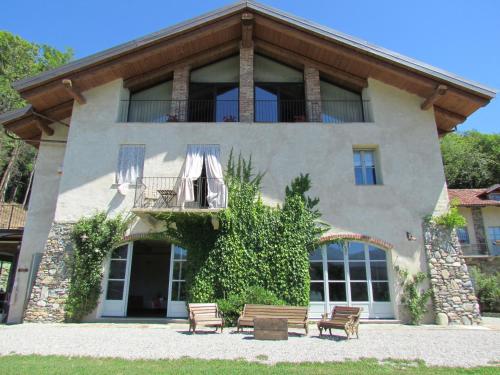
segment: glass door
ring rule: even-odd
[[[389,277],[387,265],[387,252],[381,249],[365,243],[351,241],[343,244],[333,243],[321,246],[309,255],[311,280],[310,295],[310,316],[317,319],[324,313],[330,313],[335,306],[351,306],[363,308],[362,318],[393,318],[393,307],[391,302]]]
[[[185,276],[187,260],[187,250],[175,245],[172,245],[170,268],[169,288],[167,314],[168,317],[187,317],[186,298],[186,293]]]
[[[126,307],[127,305],[131,263],[133,247],[133,243],[128,243],[130,244],[123,245],[113,250],[109,261],[109,265],[107,275],[107,281],[105,291],[105,297],[101,314],[103,316],[126,316]]]

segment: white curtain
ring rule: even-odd
[[[183,207],[185,202],[191,202],[195,200],[193,182],[201,176],[203,166],[204,154],[204,149],[203,145],[188,145],[187,153],[184,168],[182,172],[177,194],[178,196],[178,201]]]
[[[188,145],[187,153],[184,168],[181,174],[180,182],[177,189],[178,201],[183,208],[186,202],[191,202],[195,201],[193,182],[201,176],[203,166],[203,162],[205,162],[208,189],[207,200],[210,208],[219,208],[226,207],[227,199],[227,189],[224,184],[222,167],[220,161],[220,150],[218,145]]]
[[[224,181],[222,167],[220,161],[220,148],[217,146],[206,147],[205,154],[205,165],[206,169],[208,190],[207,197],[209,208],[222,208],[226,207],[227,195],[227,190]]]
[[[121,194],[125,195],[128,190],[128,184],[136,184],[138,178],[143,176],[143,171],[145,152],[145,145],[121,145],[120,148],[119,155],[117,179],[118,189]]]

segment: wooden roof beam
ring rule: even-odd
[[[75,87],[70,79],[63,79],[62,82],[66,90],[70,96],[80,104],[82,105],[86,103],[86,99],[85,98],[77,88]]]
[[[434,109],[436,116],[441,116],[445,118],[454,124],[453,127],[464,122],[464,121],[468,118],[464,116],[437,106],[434,106]]]
[[[368,86],[367,80],[365,78],[357,76],[326,64],[314,60],[290,50],[262,40],[258,39],[255,42],[256,49],[282,61],[287,62],[293,61],[303,66],[306,65],[316,68],[322,73],[328,76],[327,78],[337,81],[355,89],[360,90]]]
[[[48,126],[48,124],[43,120],[39,118],[35,118],[34,121],[35,125],[37,126],[40,131],[49,136],[51,136],[54,134],[54,130]]]
[[[242,33],[241,40],[241,44],[243,48],[248,48],[252,47],[253,41],[253,29],[254,19],[253,14],[249,13],[243,13],[241,17]]]
[[[437,87],[431,95],[425,99],[425,100],[421,105],[421,109],[423,110],[427,110],[433,106],[441,97],[445,95],[448,89],[449,88],[445,85],[440,84]]]
[[[229,56],[238,51],[238,40],[234,40],[221,45],[217,48],[211,48],[202,51],[189,57],[177,60],[170,64],[165,65],[161,67],[142,74],[136,75],[124,80],[124,87],[137,90],[148,86],[169,78],[177,67],[185,65],[189,65],[193,68],[195,68],[206,64]]]

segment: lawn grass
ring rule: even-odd
[[[11,355],[0,357],[0,375],[21,374],[53,375],[64,374],[90,374],[94,375],[107,374],[119,375],[134,374],[146,374],[150,375],[161,374],[319,374],[340,374],[344,375],[355,374],[406,374],[410,375],[419,374],[496,374],[500,374],[500,367],[480,367],[468,369],[459,368],[427,367],[423,362],[388,360],[380,362],[374,359],[366,359],[358,361],[333,362],[325,363],[303,363],[299,364],[285,363],[270,365],[255,362],[220,360],[201,360],[186,358],[175,360],[145,360],[101,359],[85,357],[41,356],[32,355],[28,356]]]

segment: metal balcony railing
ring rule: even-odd
[[[119,122],[139,122],[154,123],[177,122],[239,122],[239,100],[123,100],[120,105]],[[254,100],[254,122],[312,122],[335,123],[373,122],[368,101],[356,100],[327,100],[317,101],[295,100]]]
[[[255,100],[255,106],[254,110],[256,122],[312,122],[335,123],[370,122],[372,121],[370,114],[368,101],[354,100],[324,100],[318,101],[296,100]]]
[[[500,256],[500,244],[493,243],[487,244],[489,243],[480,243],[466,244],[462,243],[461,248],[464,256]]]
[[[26,217],[26,210],[22,205],[18,204],[0,204],[0,230],[20,230],[24,228]]]
[[[161,210],[174,208],[185,209],[197,209],[224,208],[227,200],[227,189],[222,179],[201,177],[192,181],[193,201],[181,201],[183,182],[186,183],[186,179],[178,177],[143,177],[137,179],[134,202],[134,208],[139,209]]]
[[[235,122],[239,121],[239,100],[123,100],[120,105],[119,122],[141,122],[154,123],[177,122]]]

